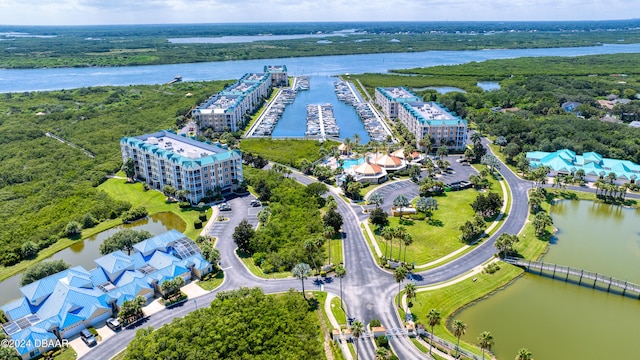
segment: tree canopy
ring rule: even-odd
[[[320,325],[313,306],[297,293],[289,293],[278,295],[265,295],[260,288],[242,288],[237,290],[219,293],[210,306],[192,313],[154,331],[150,328],[139,330],[132,342],[128,346],[125,359],[145,360],[166,359],[256,359],[260,360],[291,359],[324,359],[322,344],[318,336]]]
[[[130,254],[133,249],[133,245],[147,239],[151,238],[152,234],[150,232],[143,230],[123,229],[121,230],[105,240],[100,246],[100,250],[101,254],[105,255],[118,250],[121,250]]]
[[[23,286],[31,283],[35,281],[62,271],[68,269],[69,265],[63,260],[53,260],[51,261],[44,261],[34,264],[25,271],[22,276],[20,284]]]

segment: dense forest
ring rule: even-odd
[[[87,216],[98,221],[118,215],[130,207],[125,199],[114,199],[94,187],[106,179],[106,175],[119,169],[122,164],[119,142],[120,137],[138,135],[174,126],[177,118],[185,114],[194,105],[222,88],[223,82],[181,83],[170,86],[99,87],[47,92],[8,93],[0,95],[0,219],[0,262],[7,265],[33,253],[23,251],[21,245],[27,242],[35,243],[39,248],[47,247],[65,235],[65,227],[72,219],[82,224]],[[45,134],[52,134],[76,146],[70,146]],[[188,92],[194,96],[185,97]]]
[[[282,174],[273,170],[267,171],[257,170],[245,165],[244,172],[246,181],[257,193],[261,201],[268,202],[268,216],[264,217],[261,225],[246,246],[238,246],[243,250],[251,253],[256,264],[263,267],[265,271],[280,271],[289,270],[299,262],[322,263],[325,259],[310,258],[310,252],[305,247],[305,241],[320,239],[324,243],[323,233],[324,226],[319,208],[325,205],[324,199],[320,200],[318,194],[311,193],[309,189],[292,178],[287,178]]]
[[[274,359],[305,359],[312,360],[325,358],[321,341],[319,320],[315,312],[317,304],[307,300],[298,292],[267,296],[258,288],[242,288],[234,291],[219,293],[209,307],[194,312],[154,331],[153,328],[139,330],[127,349],[125,359],[143,360],[148,359],[262,359],[267,360]]]
[[[0,26],[0,40],[7,44],[0,51],[0,68],[76,67],[144,65],[312,56],[400,52],[417,52],[431,50],[460,50],[596,46],[606,43],[640,43],[640,20],[592,22],[431,22],[345,23],[292,23],[156,25],[117,26],[41,27]],[[242,43],[174,43],[167,40],[172,38],[274,35],[296,35],[313,34],[313,38],[282,40],[264,40]]]
[[[640,68],[634,65],[640,61],[640,54],[618,54],[577,57],[555,57],[497,60],[459,65],[403,70],[403,74],[416,74],[417,76],[403,76],[367,74],[350,76],[360,79],[370,93],[378,86],[408,86],[428,100],[436,100],[457,114],[473,122],[481,132],[497,137],[502,136],[511,144],[508,149],[507,160],[512,160],[521,152],[537,150],[550,151],[566,148],[579,152],[596,151],[606,157],[632,160],[640,164],[640,129],[628,127],[627,122],[640,119],[640,101],[637,96],[640,89]],[[457,86],[467,91],[441,94],[423,88],[431,86]],[[499,81],[500,89],[491,91],[483,91],[474,83],[485,80]],[[562,105],[567,102],[580,103],[573,112],[563,109]],[[610,101],[611,109],[598,104],[598,100]]]

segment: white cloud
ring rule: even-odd
[[[405,21],[528,20],[575,20],[624,19],[640,13],[640,2],[616,0],[434,0],[419,1],[399,0],[299,0],[126,0],[27,0],[0,0],[0,24],[46,25],[105,24],[255,22],[334,21]]]

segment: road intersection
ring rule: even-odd
[[[378,319],[389,329],[403,329],[403,321],[399,316],[394,299],[398,292],[398,285],[392,273],[379,267],[367,244],[360,226],[361,221],[366,221],[366,215],[362,214],[360,206],[349,204],[335,193],[339,212],[343,217],[343,253],[347,275],[343,281],[343,294],[347,315],[368,324],[372,319]],[[231,211],[221,213],[227,220],[217,222],[207,231],[218,239],[216,244],[221,256],[221,266],[225,273],[224,283],[217,289],[177,308],[164,310],[150,316],[137,328],[123,330],[93,348],[84,358],[100,360],[109,359],[125,348],[134,337],[136,329],[149,326],[157,328],[210,303],[218,292],[245,287],[261,287],[265,293],[285,292],[291,289],[301,289],[301,282],[296,279],[266,279],[255,276],[246,268],[235,252],[236,247],[231,236],[236,226],[245,218],[253,225],[257,224],[256,214],[260,209],[249,206],[254,196],[246,195],[226,199],[232,207]],[[417,286],[433,285],[458,277],[493,258],[495,252],[494,243],[499,234],[504,232],[515,234],[520,232],[528,216],[527,192],[532,183],[520,179],[503,164],[500,171],[511,191],[512,205],[501,228],[495,234],[471,251],[439,267],[415,274],[414,281]],[[425,357],[401,331],[390,337],[390,344],[400,359],[417,359]],[[329,278],[310,278],[305,281],[305,289],[323,290],[333,294],[340,294],[339,281]],[[417,185],[407,181],[391,184],[392,195],[385,195],[385,205],[397,192],[413,198],[417,193]],[[371,360],[375,359],[375,350],[372,341],[358,341],[360,359]],[[290,176],[307,185],[317,180],[294,171]],[[332,192],[339,191],[332,187]]]

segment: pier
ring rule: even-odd
[[[538,270],[538,275],[542,275],[551,276],[551,278],[568,282],[572,275],[571,282],[584,286],[589,286],[592,288],[597,288],[610,292],[612,288],[621,292],[619,293],[624,296],[630,292],[637,293],[640,300],[640,285],[625,281],[601,274],[567,266],[550,263],[539,262],[510,257],[504,257],[503,261],[507,263],[521,267],[531,273],[536,273],[531,270]],[[548,273],[543,275],[543,271]]]
[[[328,104],[311,104],[307,105],[307,125],[306,123],[307,130],[305,134],[307,136],[317,137],[323,141],[328,137],[339,137],[340,128],[338,126],[333,113],[333,105],[326,103]]]
[[[364,102],[362,100],[353,87],[353,84],[343,80],[339,80],[334,83],[334,89],[338,99],[354,107],[358,115],[370,137],[374,141],[382,143],[386,142],[387,136],[392,135],[391,129],[386,124],[378,114],[374,107],[370,103]]]

